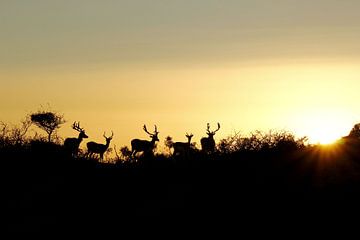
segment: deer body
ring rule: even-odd
[[[73,126],[73,129],[79,132],[78,138],[66,138],[64,142],[64,146],[67,151],[73,155],[77,155],[79,148],[80,145],[84,138],[88,138],[88,136],[86,134],[84,129],[80,128],[80,122],[76,123],[77,122],[74,122],[72,128]]]
[[[210,131],[210,125],[208,122],[207,127],[207,133],[208,137],[204,137],[200,140],[203,152],[208,153],[213,153],[215,150],[215,143],[214,136],[216,133],[220,128],[220,124],[218,122],[218,126],[217,130],[213,131]]]
[[[112,132],[112,136],[108,137],[105,136],[105,132],[104,135],[103,135],[106,140],[106,144],[102,144],[94,142],[88,142],[87,145],[88,153],[88,157],[92,157],[94,153],[95,154],[99,154],[100,160],[102,160],[104,154],[108,148],[113,137],[113,133]]]
[[[159,141],[158,137],[158,133],[156,125],[155,124],[155,129],[154,133],[149,133],[147,130],[146,126],[145,124],[143,128],[146,133],[148,133],[151,138],[151,141],[146,140],[134,139],[131,142],[131,146],[132,150],[131,151],[131,155],[132,157],[136,156],[136,153],[141,152],[147,153],[151,153],[155,147],[156,142]]]
[[[173,153],[174,156],[179,155],[184,155],[189,154],[189,153],[191,146],[191,139],[193,136],[193,134],[189,135],[190,134],[186,134],[187,139],[188,137],[188,142],[177,142],[173,143],[174,152]]]
[[[209,152],[213,152],[215,148],[215,141],[213,137],[214,136],[208,136],[210,137],[205,137],[201,139],[201,143],[202,149],[203,151],[209,153]]]

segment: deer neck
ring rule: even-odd
[[[82,142],[83,138],[80,133],[77,140],[79,144]]]
[[[110,141],[106,141],[106,144],[104,145],[105,147],[106,150],[109,146],[110,144]]]
[[[155,138],[154,140],[153,138],[150,142],[152,146],[154,146],[156,142]]]

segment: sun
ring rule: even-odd
[[[323,111],[318,110],[317,113],[313,112],[304,112],[303,115],[298,117],[297,120],[298,128],[296,128],[301,136],[307,136],[310,144],[315,144],[328,145],[334,143],[342,137],[348,134],[352,126],[348,117],[346,117],[346,114],[343,114],[339,111],[321,110]]]
[[[315,123],[311,126],[308,127],[308,131],[309,142],[313,144],[317,144],[326,145],[334,143],[342,137],[346,135],[347,135],[348,127],[344,124],[340,124],[335,121],[330,122],[330,121],[326,122],[324,119],[323,121]]]
[[[324,129],[318,129],[313,131],[309,137],[310,142],[314,144],[328,145],[333,143],[337,141],[341,136],[342,135],[338,133],[334,131],[334,132],[328,130],[323,128]]]

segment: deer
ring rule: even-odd
[[[141,152],[145,153],[143,154],[151,153],[155,147],[156,142],[159,141],[158,134],[160,133],[157,131],[157,127],[155,124],[155,128],[154,133],[150,133],[147,129],[145,124],[144,123],[143,130],[150,136],[151,140],[152,141],[136,139],[131,140],[131,148],[132,148],[131,152],[131,156],[132,158],[136,156],[136,153]]]
[[[208,137],[203,137],[201,140],[202,151],[206,153],[213,153],[215,150],[215,143],[214,136],[216,133],[220,128],[220,124],[218,122],[218,128],[214,131],[210,131],[210,125],[211,124],[207,123],[207,132]]]
[[[180,155],[184,156],[189,155],[189,154],[191,147],[191,139],[193,136],[193,134],[188,134],[187,132],[185,136],[186,136],[188,140],[188,142],[174,142],[172,146],[174,150],[173,155],[174,156]]]
[[[106,142],[106,144],[102,144],[94,142],[88,142],[87,145],[88,153],[88,157],[92,158],[93,154],[99,154],[99,158],[101,162],[103,160],[103,156],[106,151],[107,150],[114,135],[113,131],[112,130],[112,134],[110,137],[106,137],[106,132],[104,132],[103,137],[105,138]]]
[[[88,138],[88,136],[86,134],[84,129],[80,127],[80,122],[77,122],[75,121],[72,126],[73,129],[79,132],[79,134],[77,138],[66,138],[64,142],[64,146],[67,151],[73,156],[75,156],[78,154],[79,148],[80,145],[84,138]]]

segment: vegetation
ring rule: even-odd
[[[53,133],[56,132],[65,121],[63,115],[61,115],[57,113],[49,111],[40,110],[35,113],[32,113],[30,116],[31,122],[43,130],[48,134],[48,142],[51,142]]]
[[[189,141],[180,145],[181,150],[172,155],[174,143],[170,135],[165,139],[166,151],[149,155],[157,136],[157,128],[153,134],[144,129],[153,138],[153,142],[136,140],[137,147],[147,150],[145,154],[133,155],[133,151],[126,146],[111,149],[116,153],[114,158],[103,156],[108,161],[101,161],[100,157],[89,157],[86,151],[78,151],[77,156],[67,154],[62,143],[53,142],[52,134],[63,122],[63,116],[56,113],[38,112],[30,119],[22,121],[19,126],[11,126],[0,122],[0,153],[4,186],[3,193],[7,198],[3,208],[9,211],[7,228],[13,230],[20,229],[32,231],[41,231],[38,227],[51,231],[76,229],[119,229],[125,222],[139,224],[139,219],[150,222],[154,219],[173,220],[180,218],[201,221],[224,221],[235,218],[250,219],[254,216],[265,219],[275,215],[284,219],[293,219],[315,213],[325,217],[331,207],[331,214],[341,213],[345,209],[353,211],[360,197],[360,143],[341,139],[338,144],[331,146],[309,145],[306,137],[297,138],[294,134],[286,131],[253,132],[248,137],[236,133],[217,142],[214,150],[204,152],[191,142],[191,135],[187,134]],[[48,135],[47,139],[39,138],[37,134],[32,137],[27,135],[30,125],[36,122]],[[352,139],[360,137],[357,124],[349,134]],[[100,152],[101,154],[109,147],[107,143]],[[80,132],[85,131],[75,124]]]

